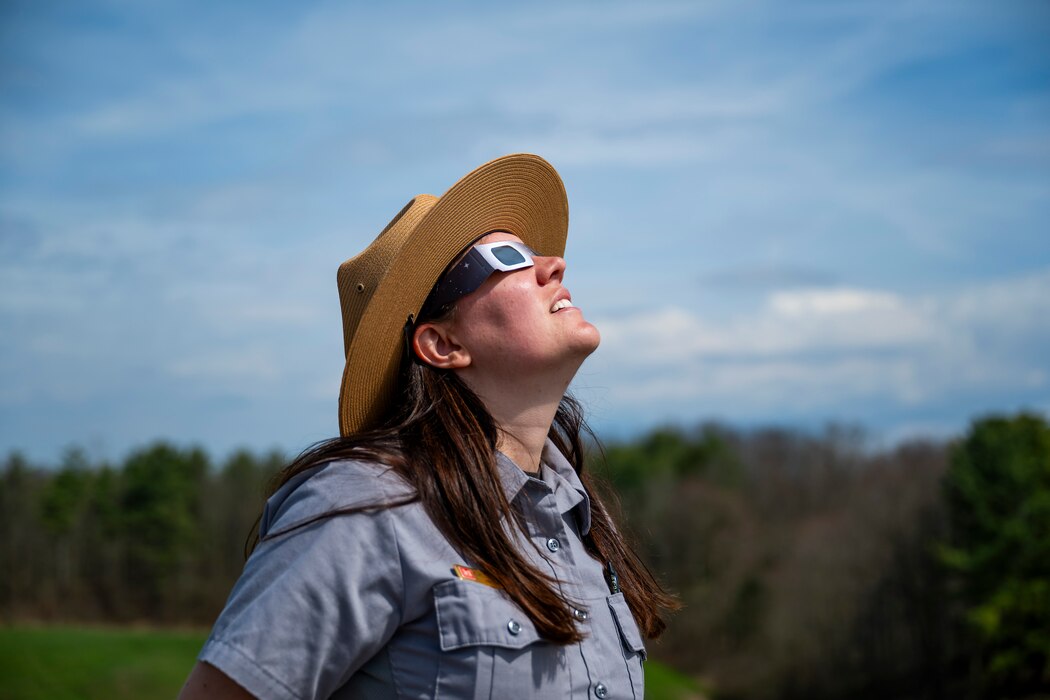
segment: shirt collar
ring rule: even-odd
[[[555,483],[560,482],[567,498],[558,500],[565,505],[562,509],[563,513],[572,509],[576,509],[580,534],[585,535],[589,532],[591,520],[589,496],[576,471],[548,437],[541,456],[541,463],[552,472]],[[530,478],[528,474],[518,467],[515,462],[501,452],[496,452],[497,466],[507,500],[513,502]]]

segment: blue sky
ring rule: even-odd
[[[11,2],[0,14],[0,451],[21,450],[36,460],[55,460],[70,443],[109,459],[157,437],[202,444],[219,456],[238,446],[296,451],[334,433],[342,356],[335,268],[366,245],[412,195],[441,192],[474,166],[507,152],[534,151],[555,164],[567,184],[571,213],[567,285],[604,340],[575,383],[600,435],[628,435],[667,422],[688,426],[703,420],[816,427],[830,421],[862,424],[879,440],[958,433],[977,414],[1026,408],[1050,413],[1050,8],[1038,2],[753,2],[696,3],[423,3]]]

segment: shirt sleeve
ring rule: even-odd
[[[397,508],[383,508],[371,511],[331,516],[262,541],[251,555],[198,659],[214,665],[258,698],[297,698],[301,700],[329,697],[388,642],[401,623],[404,585],[393,519]],[[331,492],[322,479],[309,479],[288,499],[294,501],[273,524],[270,533],[278,533],[303,519],[303,514],[331,511]]]

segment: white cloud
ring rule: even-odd
[[[845,289],[822,289],[802,291],[775,292],[768,301],[772,311],[779,315],[793,317],[820,316],[845,316],[862,313],[883,311],[898,312],[902,306],[898,298],[890,293],[843,288]]]
[[[692,402],[699,406],[742,405],[788,410],[829,408],[867,397],[907,406],[973,391],[1050,390],[1050,361],[1043,354],[1050,340],[1050,269],[1028,276],[972,286],[956,292],[908,297],[887,291],[841,288],[773,292],[759,309],[722,320],[711,320],[679,307],[666,307],[625,317],[595,320],[602,332],[601,367],[618,378],[610,384],[609,398],[619,411],[637,407],[637,401],[655,405]]]
[[[930,340],[937,330],[928,324],[927,301],[906,303],[904,299],[891,293],[840,288],[776,292],[769,295],[763,307],[756,312],[719,322],[709,321],[681,308],[667,307],[621,319],[604,319],[600,325],[606,347],[621,360],[633,364],[647,364],[654,360],[685,360],[706,357],[767,357],[832,350],[870,350],[903,349]],[[633,352],[638,347],[647,348],[645,353]]]

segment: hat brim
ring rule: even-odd
[[[434,205],[407,236],[376,289],[348,347],[340,391],[339,418],[341,435],[348,436],[376,427],[392,405],[403,348],[403,327],[410,316],[415,318],[433,286],[448,265],[472,242],[495,229],[512,233],[541,255],[561,256],[564,252],[568,226],[568,205],[564,185],[554,168],[541,157],[529,154],[514,154],[488,162],[461,178]]]

